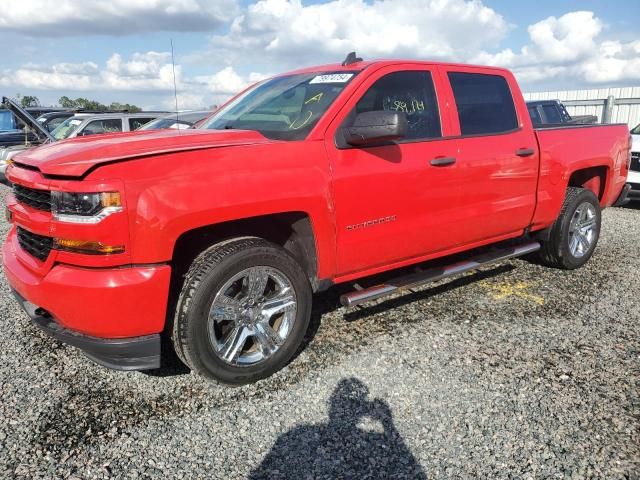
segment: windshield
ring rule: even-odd
[[[640,135],[640,124],[639,124],[634,128],[632,129],[630,133],[634,135]]]
[[[52,135],[56,140],[61,140],[67,138],[75,132],[81,124],[82,124],[83,120],[78,118],[70,117],[63,122],[57,127],[53,130]]]
[[[336,98],[355,76],[358,72],[315,72],[277,77],[258,84],[240,96],[216,113],[199,128],[204,129],[237,129],[258,131],[268,138],[283,140],[300,140],[304,139]]]

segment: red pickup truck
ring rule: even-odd
[[[4,269],[15,294],[37,325],[50,334],[83,350],[91,359],[111,368],[144,370],[158,367],[167,345],[193,370],[221,382],[240,384],[266,377],[284,366],[300,346],[310,321],[312,294],[339,283],[358,282],[353,291],[340,297],[346,306],[376,299],[415,285],[537,250],[546,265],[568,269],[578,268],[590,258],[598,241],[602,208],[624,202],[630,154],[629,132],[626,125],[591,125],[533,129],[524,99],[512,74],[504,69],[417,61],[363,61],[351,57],[342,64],[303,69],[260,82],[233,98],[197,130],[136,132],[75,139],[42,146],[20,154],[6,172],[14,190],[8,197],[8,217],[13,224],[3,248]],[[371,282],[372,275],[387,272],[383,283]],[[439,267],[430,267],[422,262],[437,258]],[[443,258],[457,253],[454,264]]]

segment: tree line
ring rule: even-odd
[[[75,99],[72,99],[67,96],[63,96],[58,99],[58,104],[61,108],[70,109],[78,109],[102,111],[110,110],[117,111],[121,111],[126,110],[130,112],[139,112],[143,110],[135,105],[126,103],[114,102],[108,105],[102,103],[97,101],[79,97]],[[19,94],[15,97],[22,107],[37,107],[41,106],[40,100],[37,96],[27,95],[23,96]]]

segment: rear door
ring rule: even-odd
[[[333,196],[335,204],[338,272],[343,275],[379,266],[387,266],[443,249],[454,244],[464,225],[455,218],[461,185],[456,181],[455,139],[443,139],[450,133],[448,114],[439,108],[438,100],[441,81],[436,69],[429,65],[409,65],[386,67],[377,71],[364,81],[331,125],[326,138],[326,146],[331,162]],[[352,124],[356,114],[381,110],[401,111],[407,116],[409,127],[406,138],[392,143],[355,147],[344,144],[340,136],[341,129]]]
[[[457,136],[457,178],[463,190],[458,206],[463,213],[465,227],[461,240],[467,244],[517,234],[529,226],[535,209],[539,161],[537,143],[526,107],[514,78],[506,72],[504,76],[498,71],[486,70],[470,67],[444,66],[442,69],[452,96],[455,113],[452,117]],[[522,107],[520,112],[516,105]],[[514,95],[518,96],[514,103]]]

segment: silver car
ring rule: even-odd
[[[126,132],[136,130],[143,125],[167,113],[121,113],[87,114],[79,113],[67,119],[63,122],[51,132],[56,141],[74,137],[108,133]]]

